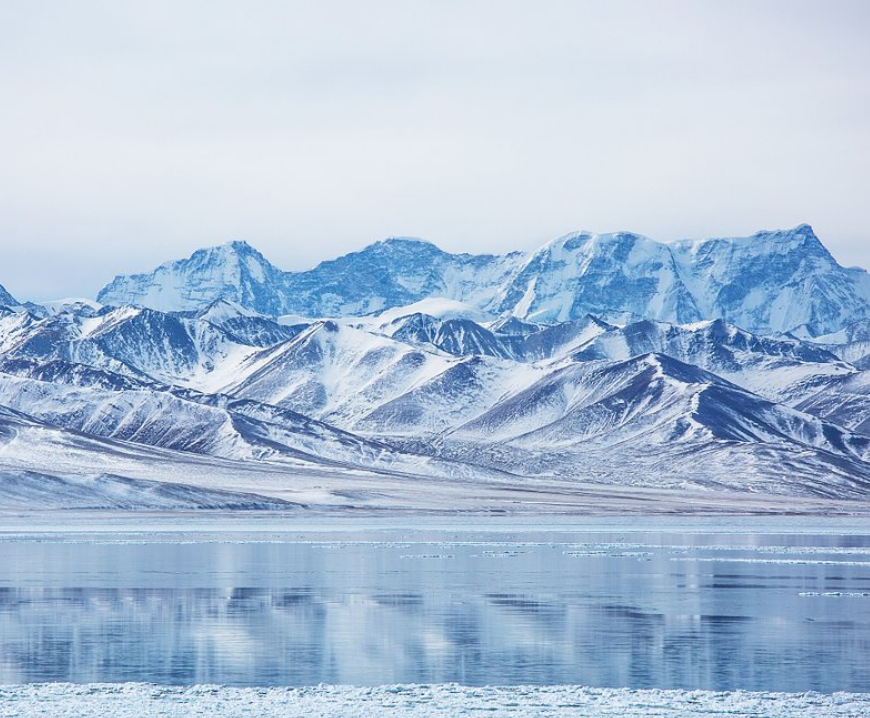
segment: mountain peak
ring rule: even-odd
[[[19,302],[0,284],[0,307],[16,307],[20,306],[20,302]]]
[[[693,364],[688,363],[664,353],[658,352],[649,352],[626,360],[615,366],[633,367],[652,370],[658,378],[665,378],[683,384],[722,384],[730,386],[735,386],[721,377]]]
[[[678,240],[670,243],[674,248],[689,247],[696,249],[713,244],[723,245],[728,244],[738,246],[745,250],[754,248],[762,251],[769,246],[779,246],[789,243],[800,245],[808,242],[812,245],[816,245],[824,249],[824,247],[811,225],[803,223],[791,228],[785,228],[765,230],[759,230],[750,235],[733,237],[714,237],[710,238]]]
[[[870,317],[870,276],[860,270],[846,270],[829,254],[808,223],[788,229],[758,231],[751,236],[658,242],[643,235],[625,231],[597,234],[584,230],[559,236],[534,252],[499,255],[452,254],[419,237],[391,236],[302,272],[284,272],[274,267],[248,241],[236,240],[194,252],[189,258],[163,264],[151,273],[116,278],[97,298],[103,303],[141,305],[169,311],[196,311],[221,298],[262,314],[319,317],[364,316],[432,300],[458,302],[485,315],[476,322],[503,315],[538,324],[566,322],[592,314],[607,322],[623,324],[645,319],[683,324],[720,318],[754,333],[784,332],[805,325],[810,335],[831,333],[852,321]]]
[[[214,248],[241,254],[254,254],[262,256],[261,253],[245,240],[230,240]]]
[[[232,240],[221,244],[197,250],[188,259],[192,260],[199,256],[221,257],[224,258],[234,257],[245,258],[254,258],[258,261],[267,262],[264,256],[255,248],[245,240]]]
[[[440,255],[445,253],[432,242],[416,237],[395,236],[385,238],[369,245],[364,248],[360,253],[386,253],[390,255],[410,255],[416,253],[422,253],[426,255]]]
[[[628,231],[622,231],[603,233],[598,233],[587,230],[579,230],[556,237],[545,244],[541,249],[545,250],[559,248],[568,251],[573,251],[587,244],[591,245],[600,244],[604,245],[643,242],[658,243],[646,236]]]
[[[406,236],[391,236],[374,243],[391,246],[417,246],[421,245],[436,246],[430,241],[418,237]]]
[[[792,228],[768,230],[760,230],[750,237],[744,238],[749,241],[761,239],[770,239],[774,241],[805,241],[809,240],[820,245],[821,243],[810,224],[803,223]]]
[[[223,244],[196,250],[189,257],[164,263],[149,274],[122,275],[117,277],[98,294],[99,303],[117,305],[128,304],[147,307],[163,311],[199,311],[219,300],[224,299],[262,314],[280,314],[281,307],[274,296],[276,289],[280,288],[284,273],[277,269],[259,252],[245,241],[235,240]]]

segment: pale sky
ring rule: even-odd
[[[0,282],[22,300],[94,295],[116,273],[149,270],[160,262],[233,239],[246,239],[282,269],[301,269],[390,235],[422,236],[449,251],[494,252],[532,248],[571,230],[635,231],[660,240],[745,234],[809,222],[842,264],[870,265],[870,1],[619,1],[336,1],[300,2],[0,0]]]

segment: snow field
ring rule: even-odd
[[[448,718],[485,715],[491,718],[602,718],[616,716],[623,718],[696,718],[700,716],[728,716],[732,718],[866,718],[870,713],[870,694],[842,693],[838,694],[611,689],[567,686],[467,687],[454,684],[353,687],[325,685],[297,688],[243,688],[205,685],[181,687],[134,683],[120,684],[75,684],[55,683],[0,686],[0,718],[105,718],[191,718],[201,716],[211,718],[369,718]]]

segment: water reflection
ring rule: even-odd
[[[388,543],[284,544],[85,544],[10,542],[0,543],[0,683],[40,681],[137,681],[268,685],[363,684],[455,681],[468,684],[571,683],[605,686],[788,690],[870,691],[870,597],[860,597],[870,581],[870,557],[815,551],[804,564],[773,564],[728,562],[728,558],[759,556],[744,546],[734,551],[705,547],[702,540],[697,547],[649,546],[642,552],[610,546],[518,545],[489,552],[472,543],[420,548]],[[805,594],[854,591],[855,596],[829,597]]]

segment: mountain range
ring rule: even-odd
[[[643,318],[680,324],[720,318],[754,333],[798,331],[807,337],[833,333],[856,321],[870,319],[870,276],[862,269],[840,267],[807,224],[787,231],[760,232],[750,237],[662,243],[631,233],[599,234],[579,232],[556,239],[534,252],[497,255],[449,254],[422,240],[396,238],[385,240],[303,272],[282,272],[244,241],[197,251],[190,258],[165,263],[150,273],[117,277],[98,293],[100,304],[142,306],[163,311],[199,311],[220,298],[260,314],[330,317],[370,314],[436,297],[461,302],[492,317],[511,316],[528,322],[551,324],[579,319],[588,314],[619,324]]]
[[[807,224],[790,230],[758,233],[750,237],[660,243],[632,233],[566,235],[533,252],[498,255],[449,254],[420,239],[388,239],[303,272],[283,272],[244,241],[203,249],[147,273],[117,277],[91,299],[22,304],[0,286],[0,508],[269,508],[330,507],[380,509],[470,506],[491,510],[484,497],[498,496],[499,510],[525,510],[543,497],[553,510],[599,492],[625,491],[626,501],[649,495],[777,497],[776,502],[866,501],[870,492],[870,274],[838,265]]]

